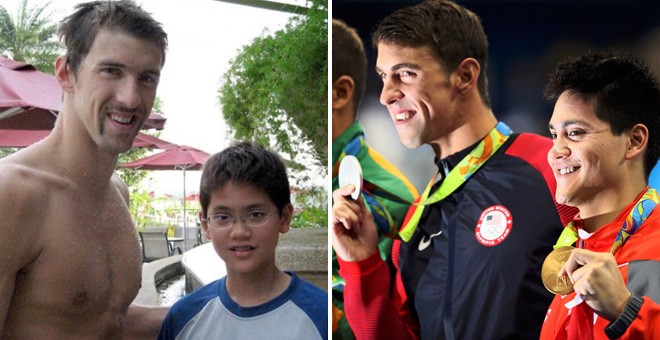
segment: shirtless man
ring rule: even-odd
[[[141,285],[141,259],[139,242],[127,207],[128,189],[113,173],[119,154],[130,149],[133,141],[151,110],[165,57],[167,36],[158,22],[131,1],[98,1],[77,5],[76,12],[62,21],[59,33],[68,51],[55,61],[56,78],[63,90],[63,104],[52,133],[43,141],[0,160],[0,338],[58,339],[63,338],[119,338],[130,335],[134,328],[144,332],[147,337],[156,337],[165,309],[130,306]]]

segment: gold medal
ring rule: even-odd
[[[574,248],[566,246],[564,247],[560,247],[552,251],[546,258],[542,266],[542,271],[541,271],[543,283],[547,290],[554,294],[559,294],[564,295],[573,291],[573,285],[568,277],[569,276],[559,276],[558,273],[567,261],[571,253]]]

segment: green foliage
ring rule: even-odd
[[[19,149],[15,148],[0,148],[0,158],[3,158],[17,151]]]
[[[28,7],[27,0],[22,0],[14,19],[4,6],[0,6],[0,53],[8,57],[18,61],[23,61],[33,65],[39,70],[50,74],[54,74],[54,61],[63,49],[61,44],[56,40],[56,36],[57,25],[51,22],[51,13],[47,13],[46,10],[50,3],[40,7]]]
[[[135,224],[136,229],[139,231],[143,230],[148,223],[149,225],[149,216],[154,215],[154,210],[151,204],[152,200],[148,192],[142,189],[132,189],[131,194],[129,207],[129,211],[132,217]]]
[[[323,227],[327,225],[328,219],[328,214],[326,208],[314,207],[307,207],[298,214],[294,216],[291,225],[294,228],[317,227]]]
[[[224,76],[224,83],[219,91],[223,114],[235,140],[251,140],[288,154],[293,159],[301,152],[301,145],[310,145],[314,160],[323,167],[327,162],[327,117],[328,89],[327,85],[328,69],[327,44],[327,0],[313,0],[306,16],[293,16],[284,29],[276,32],[272,35],[264,35],[253,40],[251,44],[244,47],[230,63],[230,68]]]
[[[168,222],[168,220],[161,217],[167,212],[162,209],[155,208],[153,203],[155,199],[145,190],[141,188],[137,188],[131,191],[131,198],[129,206],[129,211],[133,219],[135,226],[138,231],[141,231],[145,228],[150,226],[167,227],[168,229],[168,234],[170,237],[174,236],[175,225]]]
[[[323,227],[327,226],[328,220],[327,199],[327,195],[324,187],[315,187],[296,194],[293,198],[295,207],[299,207],[299,213],[294,214],[291,225],[293,228],[316,227]]]

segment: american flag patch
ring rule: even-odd
[[[507,238],[511,230],[512,224],[512,217],[510,211],[505,207],[501,205],[496,205],[486,208],[480,215],[475,231],[475,237],[480,244],[491,247],[499,244]]]

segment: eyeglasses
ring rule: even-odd
[[[269,212],[265,211],[253,210],[245,213],[239,217],[243,224],[249,227],[258,227],[264,225],[268,222],[269,217],[275,214],[278,214],[278,212]],[[207,222],[208,222],[211,227],[217,229],[227,229],[233,225],[237,218],[229,214],[224,213],[220,213],[201,220]]]

